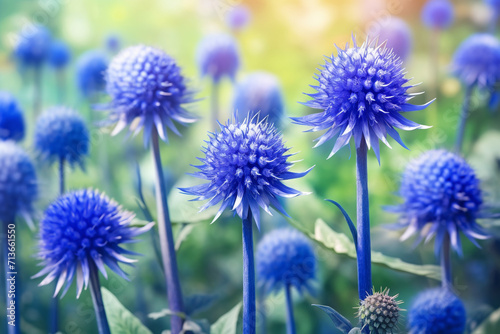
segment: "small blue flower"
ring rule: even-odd
[[[232,29],[236,31],[241,30],[247,26],[251,18],[251,11],[247,6],[243,5],[238,5],[229,10],[226,15],[226,24]]]
[[[500,1],[498,0],[485,0],[484,2],[490,6],[491,6],[492,9],[497,12],[500,11]]]
[[[427,107],[432,101],[422,106],[414,105],[407,103],[418,93],[410,94],[406,91],[412,86],[403,86],[410,80],[405,78],[405,74],[401,59],[397,57],[393,51],[383,46],[373,47],[369,41],[359,47],[354,40],[354,47],[343,50],[337,47],[338,53],[337,57],[328,58],[320,73],[316,78],[320,85],[312,87],[318,92],[308,95],[314,99],[303,104],[322,112],[301,117],[291,118],[295,123],[312,127],[311,131],[328,130],[318,138],[315,147],[320,146],[328,140],[334,139],[335,144],[328,158],[332,156],[341,148],[349,143],[352,136],[357,149],[363,140],[369,148],[373,147],[376,156],[380,160],[379,147],[379,140],[390,147],[386,138],[388,134],[401,145],[406,148],[396,129],[409,130],[429,128],[409,120],[402,116],[402,112],[421,110]]]
[[[176,61],[161,50],[147,46],[139,45],[123,49],[112,61],[106,75],[107,85],[107,93],[111,96],[112,101],[109,107],[111,111],[111,121],[118,122],[112,134],[116,134],[128,126],[132,127],[132,122],[138,118],[138,123],[133,125],[136,134],[143,128],[145,145],[149,142],[152,131],[157,131],[162,140],[167,141],[166,127],[170,129],[176,134],[181,135],[174,124],[174,120],[182,125],[195,122],[195,118],[186,111],[185,105],[194,101],[192,91],[188,90],[186,82]]]
[[[445,29],[449,27],[453,23],[454,19],[454,10],[453,6],[451,2],[447,0],[429,0],[424,6],[421,13],[421,18],[425,26],[432,29]]]
[[[18,35],[18,40],[14,52],[14,57],[18,60],[20,67],[37,67],[42,65],[42,63],[46,61],[49,53],[51,42],[51,35],[47,28],[40,25],[36,25],[22,30]]]
[[[386,47],[393,50],[396,55],[403,60],[405,60],[411,52],[413,41],[411,29],[405,21],[397,17],[393,17],[388,21],[382,24],[378,37],[379,44],[386,41]]]
[[[25,126],[23,114],[15,98],[9,93],[0,90],[0,140],[10,140],[19,141],[23,139],[25,132]]]
[[[453,57],[451,68],[455,75],[468,86],[477,85],[482,89],[492,90],[496,84],[500,81],[500,43],[498,39],[492,35],[484,33],[479,33],[471,36],[461,43]]]
[[[248,116],[253,117],[256,113],[260,113],[260,118],[268,117],[268,121],[278,127],[284,114],[284,103],[280,84],[278,80],[274,75],[264,72],[257,72],[250,75],[243,81],[237,85],[233,105],[234,109],[237,113],[240,123]]]
[[[230,35],[222,34],[218,34],[216,35],[210,35],[204,38],[199,44],[197,52],[197,60],[200,72],[202,77],[209,76],[215,82],[219,82],[224,77],[228,77],[233,81],[240,64],[238,47],[236,41]]]
[[[409,310],[408,322],[408,326],[411,334],[418,334],[422,333],[429,334],[463,334],[465,330],[466,320],[466,310],[461,300],[447,288],[435,288],[423,292],[419,294]]]
[[[479,183],[474,171],[461,157],[444,150],[433,150],[426,152],[416,159],[410,161],[403,174],[399,193],[405,203],[391,209],[401,214],[399,226],[407,228],[401,239],[405,240],[415,233],[419,235],[418,242],[425,238],[426,242],[436,235],[435,251],[439,254],[444,238],[448,235],[455,250],[461,255],[461,244],[459,234],[461,232],[478,247],[475,239],[487,239],[487,234],[476,222],[476,218],[488,218],[481,211],[483,201]]]
[[[106,49],[113,53],[117,53],[121,48],[122,42],[120,36],[116,34],[110,34],[106,37],[105,41],[105,45]]]
[[[105,53],[99,50],[90,50],[81,55],[76,62],[76,73],[77,85],[82,95],[88,98],[104,90],[106,84],[104,75],[108,66],[108,59]]]
[[[150,229],[153,223],[140,228],[130,227],[134,217],[132,213],[122,211],[119,205],[100,192],[90,189],[71,192],[58,198],[47,209],[40,223],[39,242],[39,255],[43,269],[32,278],[36,278],[47,275],[40,284],[42,286],[56,280],[55,297],[66,283],[62,296],[67,292],[75,276],[77,284],[77,299],[82,291],[83,287],[88,288],[90,266],[96,266],[106,279],[107,277],[105,265],[123,278],[128,280],[127,276],[117,263],[129,264],[137,261],[125,257],[124,254],[136,254],[122,248],[121,244],[125,244],[135,242],[134,238]]]
[[[217,219],[228,206],[238,214],[240,218],[246,219],[251,213],[258,227],[260,223],[260,207],[270,214],[269,207],[273,207],[287,216],[277,197],[294,197],[304,193],[284,185],[281,181],[302,177],[308,173],[310,169],[302,173],[294,173],[289,171],[292,164],[287,161],[291,154],[286,154],[289,149],[284,146],[281,136],[273,125],[264,121],[256,122],[248,118],[241,123],[229,123],[222,125],[220,133],[211,133],[206,147],[201,151],[205,154],[205,158],[200,158],[202,165],[196,167],[201,170],[193,175],[209,182],[193,187],[180,189],[184,194],[199,196],[193,200],[210,200],[199,210],[201,211],[222,201],[222,203],[218,212],[213,221]]]
[[[55,69],[61,69],[67,66],[71,58],[71,51],[69,47],[65,42],[61,41],[53,41],[50,48],[49,59],[49,64]]]
[[[89,132],[83,118],[75,111],[69,108],[63,107],[53,107],[44,112],[37,120],[34,138],[35,148],[39,153],[43,159],[51,163],[61,159],[73,166],[77,163],[82,169],[84,165],[84,158],[88,155],[89,147]]]
[[[13,142],[10,141],[6,142],[0,142],[0,221],[6,223],[13,223],[17,215],[20,214],[27,218],[31,212],[33,203],[37,196],[37,182],[35,170],[30,158],[24,151]]]
[[[285,228],[272,231],[259,242],[257,249],[257,274],[259,285],[263,287],[266,292],[277,292],[281,289],[289,285],[295,287],[299,292],[305,289],[311,292],[312,288],[311,283],[315,278],[317,264],[313,248],[310,242],[304,235],[297,231],[289,228]]]

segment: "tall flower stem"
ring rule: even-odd
[[[472,93],[472,88],[473,88],[470,84],[466,89],[463,103],[458,126],[455,147],[455,152],[459,154],[461,153],[463,144],[463,140],[465,131],[466,123],[469,113],[470,101]]]
[[[294,320],[293,305],[292,301],[291,288],[290,284],[287,284],[285,288],[286,303],[287,311],[287,334],[295,334],[296,332],[295,324]]]
[[[252,215],[249,211],[247,218],[243,219],[242,225],[243,255],[243,334],[255,334],[256,330],[256,312],[255,301],[256,297],[255,292],[255,273],[254,262],[253,239],[253,234]]]
[[[371,270],[371,256],[370,233],[369,208],[368,181],[367,168],[367,145],[364,138],[362,138],[359,148],[356,149],[356,175],[357,197],[357,258],[358,280],[358,291],[360,300],[364,300],[370,294],[372,289]]]
[[[35,118],[40,114],[42,105],[42,70],[41,66],[38,66],[34,68],[34,91],[33,106],[34,110],[33,117]]]
[[[59,69],[61,70],[57,70],[56,75],[57,84],[58,98],[60,104],[62,105],[64,102],[65,98],[66,86],[65,73],[63,69]]]
[[[153,129],[151,138],[152,142],[152,153],[155,166],[155,183],[157,211],[158,228],[162,257],[163,266],[166,280],[167,296],[170,310],[176,313],[183,313],[183,301],[178,272],[173,234],[171,222],[169,216],[166,187],[163,172],[159,147],[159,141],[157,131]],[[180,316],[174,315],[171,318],[171,328],[172,334],[179,334],[183,326],[183,320]]]
[[[4,267],[4,283],[6,288],[5,293],[6,311],[7,327],[7,334],[20,334],[20,317],[18,300],[17,295],[21,292],[18,286],[17,273],[17,268],[13,262],[9,262],[9,253],[12,253],[9,244],[10,239],[9,238],[9,226],[15,226],[15,224],[6,221],[2,223],[3,249],[3,255],[2,253]],[[13,325],[9,322],[13,321],[9,317],[12,311],[15,321]],[[11,284],[14,284],[15,289],[15,293],[12,293],[11,288]],[[8,220],[14,222],[14,219]]]
[[[89,268],[90,288],[92,299],[97,320],[98,330],[99,334],[110,334],[110,330],[106,315],[102,297],[100,284],[98,275],[99,275],[97,268],[93,261],[88,260]]]
[[[450,241],[450,237],[448,233],[444,237],[443,243],[441,251],[441,259],[442,281],[442,288],[448,288],[452,287],[451,266],[451,258]]]
[[[213,82],[212,85],[211,107],[212,125],[212,130],[214,131],[217,129],[218,125],[217,120],[218,122],[219,116],[219,92],[220,84],[217,82]]]

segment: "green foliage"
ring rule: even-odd
[[[241,302],[240,302],[228,312],[222,316],[212,325],[210,330],[210,334],[236,334],[239,315],[242,306]]]
[[[472,333],[473,334],[483,334],[500,333],[500,308],[495,311],[491,313],[489,317],[480,324]]]

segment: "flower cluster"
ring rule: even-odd
[[[233,81],[239,66],[239,54],[236,42],[230,35],[222,34],[217,35],[210,35],[204,38],[200,43],[197,53],[197,60],[200,72],[202,77],[207,76],[211,77],[214,82],[219,82],[225,75]]]
[[[19,141],[23,139],[25,132],[25,127],[23,114],[15,98],[9,93],[0,90],[0,140],[10,140]]]
[[[387,289],[380,292],[376,292],[368,296],[360,302],[357,315],[361,322],[362,328],[368,327],[370,334],[379,334],[394,333],[397,329],[400,310],[399,306],[402,302],[397,300],[398,295],[392,296],[388,295],[389,291]]]
[[[105,77],[104,79],[105,72],[108,66],[108,58],[104,52],[97,50],[90,50],[80,56],[76,64],[76,73],[77,85],[82,95],[88,98],[102,91],[105,86]]]

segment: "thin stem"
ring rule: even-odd
[[[293,305],[291,293],[291,288],[290,284],[287,284],[285,288],[286,303],[287,313],[287,334],[294,334],[296,333],[296,329],[294,320]]]
[[[255,334],[256,330],[255,283],[254,253],[253,250],[253,236],[252,215],[249,211],[247,218],[243,219],[242,225],[243,253],[243,334]]]
[[[211,107],[212,125],[212,130],[214,131],[217,129],[218,125],[217,120],[218,122],[219,116],[219,83],[217,82],[213,82],[212,85]]]
[[[441,260],[442,282],[442,287],[447,288],[452,287],[451,266],[451,258],[450,241],[450,237],[447,232],[444,237],[443,243],[441,251]]]
[[[97,320],[98,330],[99,334],[110,334],[110,330],[106,315],[102,297],[100,284],[99,279],[99,274],[96,266],[93,261],[88,261],[89,265],[90,287],[91,294],[94,307],[95,313]]]
[[[62,195],[64,194],[65,190],[65,181],[64,166],[65,162],[63,157],[60,157],[59,162],[59,194]]]
[[[56,72],[57,87],[58,93],[58,99],[60,104],[63,104],[65,99],[66,86],[65,81],[65,73],[64,69],[57,69]]]
[[[18,300],[17,295],[21,292],[18,286],[17,273],[17,268],[14,261],[9,262],[9,253],[13,253],[9,249],[9,238],[9,226],[15,226],[16,224],[4,222],[2,226],[3,245],[4,255],[3,253],[4,271],[5,276],[4,281],[6,289],[6,301],[5,299],[6,304],[7,334],[20,334],[20,317]],[[9,221],[14,221],[14,218]],[[12,233],[15,237],[15,233]]]
[[[367,145],[363,136],[360,147],[356,149],[356,175],[357,197],[357,258],[358,280],[358,291],[360,300],[364,300],[371,292],[372,288],[371,267],[371,256],[370,233],[368,186],[367,163]]]
[[[158,131],[152,130],[152,153],[155,166],[155,180],[158,228],[162,257],[164,271],[166,280],[167,296],[170,310],[176,313],[183,313],[183,301],[179,278],[172,227],[169,216],[166,187],[163,172],[159,147]],[[179,334],[183,326],[183,319],[174,314],[171,318],[171,328],[172,334]]]
[[[455,147],[455,153],[461,153],[462,149],[465,130],[466,124],[467,119],[469,115],[470,100],[472,93],[472,87],[470,84],[466,89],[463,103],[458,126]]]
[[[41,66],[38,66],[34,68],[34,98],[33,103],[34,113],[34,117],[36,117],[40,114],[42,103],[42,70]]]

